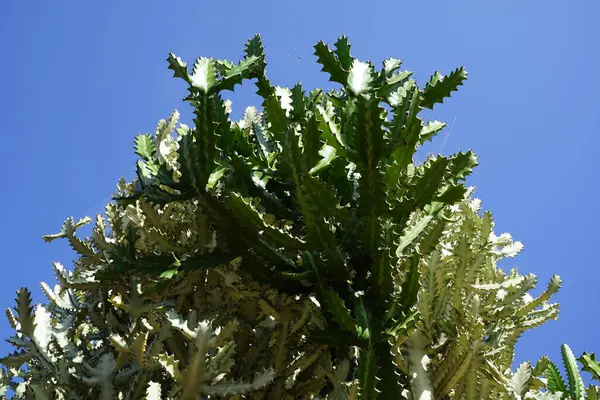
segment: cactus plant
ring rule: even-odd
[[[175,77],[185,80],[195,117],[193,127],[180,123],[177,110],[159,123],[155,133],[136,136],[137,178],[131,182],[120,180],[115,198],[97,218],[90,238],[80,239],[75,232],[92,219],[66,220],[60,233],[44,236],[44,240],[66,239],[79,256],[71,272],[56,262],[54,268],[58,286],[41,285],[50,303],[33,307],[28,289],[19,289],[15,311],[6,311],[16,335],[8,339],[18,350],[1,361],[7,367],[0,379],[3,389],[12,388],[18,398],[185,399],[211,398],[258,399],[326,398],[332,399],[467,398],[511,396],[526,390],[519,385],[528,367],[510,373],[515,341],[524,331],[556,317],[557,307],[547,302],[561,282],[554,277],[545,293],[534,300],[527,294],[535,284],[535,277],[504,272],[495,265],[500,258],[514,255],[521,247],[507,235],[495,236],[490,214],[482,215],[463,182],[478,162],[472,152],[432,156],[420,165],[413,161],[416,150],[446,126],[439,121],[423,122],[418,113],[441,103],[467,79],[463,67],[444,76],[437,71],[422,89],[396,59],[387,59],[380,68],[352,57],[347,37],[340,37],[332,50],[321,41],[315,47],[316,59],[338,89],[305,91],[300,84],[288,89],[270,84],[262,41],[258,35],[247,42],[243,59],[236,63],[199,57],[190,71],[185,61],[170,53],[167,62]],[[240,121],[230,120],[232,104],[223,96],[248,80],[254,80],[263,107],[247,107]]]

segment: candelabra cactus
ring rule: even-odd
[[[90,238],[79,239],[75,231],[91,219],[67,220],[60,233],[43,237],[47,242],[64,237],[80,256],[71,273],[57,263],[54,267],[59,286],[41,285],[51,303],[32,308],[28,289],[19,290],[16,310],[6,312],[17,334],[8,340],[19,350],[4,359],[3,389],[13,388],[18,398],[187,399],[209,398],[258,399],[327,398],[331,399],[464,398],[509,394],[514,343],[522,332],[556,316],[557,307],[546,302],[560,285],[557,277],[539,299],[529,301],[526,294],[535,285],[535,277],[501,272],[495,262],[520,250],[509,236],[494,236],[490,214],[480,216],[463,182],[478,161],[470,151],[449,156],[433,156],[418,166],[412,159],[418,148],[446,126],[440,121],[423,122],[418,113],[442,102],[467,79],[463,67],[444,76],[437,71],[421,89],[397,59],[386,59],[381,69],[352,57],[347,37],[339,38],[332,51],[321,41],[314,48],[322,69],[339,87],[328,92],[273,86],[267,78],[263,44],[257,35],[246,44],[244,58],[237,63],[200,57],[189,71],[186,63],[171,53],[167,60],[171,71],[189,85],[186,100],[194,109],[194,126],[180,124],[177,110],[159,123],[155,133],[136,137],[137,179],[119,182],[117,195],[97,219]],[[248,107],[240,121],[231,121],[231,104],[223,95],[248,80],[255,81],[262,108]]]

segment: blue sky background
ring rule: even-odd
[[[470,78],[458,94],[434,111],[435,118],[448,121],[448,127],[429,149],[447,154],[471,148],[479,155],[481,164],[470,180],[485,208],[493,211],[498,233],[508,231],[526,246],[520,256],[505,265],[538,275],[541,291],[552,274],[559,273],[565,282],[556,298],[562,305],[559,319],[524,335],[518,344],[517,360],[534,359],[546,353],[558,361],[560,344],[567,341],[576,353],[599,350],[600,315],[598,309],[598,199],[600,100],[599,68],[600,2],[591,0],[417,1],[332,1],[328,0],[227,2],[130,0],[126,1],[29,1],[1,0],[0,5],[0,138],[4,171],[0,188],[0,249],[3,264],[0,285],[0,306],[12,306],[15,290],[24,285],[34,289],[36,299],[41,300],[38,281],[52,282],[51,261],[59,261],[68,266],[73,256],[66,243],[44,244],[39,236],[58,231],[65,217],[100,214],[121,175],[131,179],[135,159],[132,145],[135,134],[153,132],[157,122],[176,108],[187,111],[180,99],[186,94],[183,82],[172,79],[165,60],[169,50],[191,62],[199,55],[238,60],[246,40],[259,31],[267,47],[270,77],[275,84],[290,85],[301,79],[306,87],[324,86],[328,80],[314,60],[312,46],[321,39],[332,44],[341,33],[349,35],[355,56],[379,63],[386,57],[402,58],[421,84],[437,69],[446,72],[465,64]],[[232,96],[238,116],[243,106],[257,104],[252,84]],[[0,323],[0,337],[10,333],[7,321]],[[0,352],[5,353],[10,347],[3,342]]]

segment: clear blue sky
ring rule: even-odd
[[[120,176],[132,177],[134,134],[153,131],[157,121],[181,106],[185,88],[167,69],[165,59],[169,50],[189,61],[200,55],[238,60],[246,40],[259,31],[267,47],[270,77],[278,85],[291,85],[301,79],[308,88],[327,84],[312,56],[312,45],[322,39],[331,43],[341,34],[349,34],[355,56],[378,63],[389,56],[401,58],[422,84],[435,69],[446,72],[462,64],[468,68],[469,79],[461,91],[434,112],[436,118],[448,121],[449,127],[431,148],[446,153],[472,148],[480,157],[481,165],[470,180],[486,209],[492,209],[499,233],[509,231],[526,246],[521,255],[505,265],[538,275],[541,289],[554,272],[563,276],[564,286],[556,298],[562,305],[559,319],[525,335],[518,344],[518,360],[534,359],[545,353],[558,360],[559,343],[568,342],[576,353],[599,350],[600,320],[597,291],[600,280],[598,261],[600,219],[595,207],[600,191],[598,158],[600,114],[599,2],[590,0],[419,1],[383,0],[379,2],[336,0],[213,2],[200,1],[31,1],[1,0],[0,5],[0,107],[2,160],[5,166],[0,189],[0,249],[3,264],[0,285],[0,306],[12,306],[15,289],[28,285],[41,300],[38,281],[54,282],[50,263],[55,260],[69,266],[73,255],[64,243],[44,244],[39,236],[58,231],[64,218],[71,215],[76,218],[101,212]],[[237,110],[256,101],[250,84],[233,97]],[[0,337],[9,335],[8,323],[0,323]],[[0,352],[5,353],[9,346],[0,344]]]

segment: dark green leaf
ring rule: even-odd
[[[577,360],[583,364],[583,371],[590,372],[596,381],[600,381],[600,364],[596,360],[595,353],[584,352],[582,356]]]
[[[374,347],[370,344],[367,346],[361,348],[359,353],[358,370],[359,388],[360,398],[367,400],[375,400],[377,397],[377,392],[376,388],[378,367],[377,366],[377,359]]]
[[[301,240],[284,231],[265,222],[263,215],[253,207],[249,201],[234,193],[228,197],[228,206],[235,217],[243,224],[251,228],[255,229],[256,232],[263,231],[265,236],[267,237],[279,246],[283,246],[289,249],[301,249],[305,247],[305,243]]]
[[[463,184],[457,184],[455,185],[450,185],[440,190],[439,194],[435,197],[434,201],[441,202],[448,205],[456,203],[463,199],[466,193],[467,189]]]
[[[394,109],[394,116],[391,122],[390,135],[390,142],[387,154],[391,154],[393,160],[396,166],[392,171],[397,171],[392,176],[392,180],[387,182],[395,182],[394,178],[398,176],[398,170],[402,170],[408,166],[412,161],[418,143],[422,126],[421,121],[417,116],[420,110],[420,93],[413,81],[409,81],[399,89],[396,93],[398,97]]]
[[[385,193],[385,188],[379,162],[382,156],[383,143],[382,116],[382,111],[376,99],[361,97],[358,102],[356,124],[361,133],[357,139],[357,146],[355,150],[358,154],[357,165],[357,170],[361,175],[358,188],[359,196],[359,212],[365,220],[365,247],[375,255],[381,235],[379,216],[384,205]]]
[[[302,131],[302,157],[304,164],[304,169],[307,171],[311,171],[316,164],[320,161],[319,153],[323,147],[323,143],[321,139],[321,133],[319,129],[319,122],[314,114],[311,114],[306,121]]]
[[[265,54],[264,47],[261,36],[257,34],[251,39],[246,43],[245,50],[245,55],[249,58],[253,56],[260,58],[264,58]]]
[[[377,339],[374,336],[379,332],[375,332],[374,330],[371,312],[366,306],[362,295],[356,294],[354,298],[354,313],[356,317],[357,331],[359,338],[368,342],[372,342]]]
[[[427,161],[424,166],[420,174],[414,178],[412,186],[412,193],[415,207],[421,208],[430,203],[441,187],[443,179],[446,174],[446,170],[450,162],[449,158],[441,157],[437,157]]]
[[[32,350],[24,350],[20,351],[14,352],[5,357],[0,359],[0,363],[9,368],[20,368],[23,364],[28,362],[36,356],[36,352]]]
[[[270,125],[270,129],[273,133],[277,134],[281,134],[285,132],[288,128],[288,121],[285,110],[283,109],[280,100],[274,93],[267,98],[263,104],[265,114],[266,118]]]
[[[337,58],[342,69],[346,71],[349,71],[352,65],[353,59],[350,53],[351,47],[348,40],[348,37],[342,35],[335,44],[335,54]]]
[[[473,168],[478,165],[478,160],[476,156],[470,151],[465,153],[461,152],[454,155],[450,158],[449,173],[448,181],[450,179],[455,182],[459,180],[464,180],[467,176],[471,174]]]
[[[33,337],[34,331],[36,326],[34,322],[32,301],[30,291],[26,288],[22,288],[17,291],[17,296],[16,301],[17,305],[15,309],[17,313],[16,318],[20,325],[20,332],[21,332],[29,337]]]
[[[420,285],[419,278],[420,280],[419,267],[419,255],[414,256],[405,260],[403,264],[403,269],[407,269],[405,280],[402,285],[401,294],[399,301],[400,311],[406,315],[410,314],[411,310],[415,305],[417,301],[417,296],[420,289]]]
[[[402,391],[402,387],[399,381],[400,375],[399,370],[394,361],[394,356],[391,344],[386,341],[375,344],[375,350],[377,366],[377,379],[376,388],[378,393],[376,398],[380,400],[393,399],[399,399],[403,398]]]
[[[216,145],[218,141],[217,131],[218,127],[215,121],[215,107],[225,107],[219,99],[211,96],[202,95],[198,99],[198,104],[195,112],[196,118],[194,119],[195,127],[193,134],[195,141],[195,146],[196,153],[193,157],[193,165],[195,172],[198,188],[202,193],[215,166],[215,160],[217,153],[217,149]]]
[[[446,221],[442,220],[437,220],[434,224],[432,228],[425,234],[419,246],[420,252],[422,256],[426,256],[432,252],[440,242],[440,240],[444,232],[446,225]]]
[[[362,298],[358,295],[355,299],[355,312],[359,337],[363,342],[360,348],[358,367],[358,376],[360,388],[360,393],[361,399],[373,400],[377,398],[377,393],[376,389],[378,368],[375,347],[376,333],[372,321],[370,312],[366,308]]]
[[[169,53],[167,60],[169,64],[168,68],[174,71],[174,75],[172,76],[183,79],[191,85],[191,79],[187,67],[187,63],[181,60],[181,58],[176,56],[172,53]]]
[[[350,312],[337,292],[329,287],[322,286],[321,291],[321,296],[325,303],[324,311],[331,314],[336,322],[339,323],[342,328],[353,333],[356,331],[355,326],[355,322],[352,318]]]
[[[394,282],[393,270],[395,265],[396,259],[392,257],[392,252],[391,247],[394,241],[394,225],[389,221],[385,221],[381,229],[382,233],[377,252],[373,261],[371,269],[369,293],[372,296],[368,299],[374,303],[381,310],[389,306],[392,297]]]
[[[322,65],[322,71],[330,74],[330,81],[341,83],[342,85],[346,85],[348,74],[342,67],[341,63],[329,49],[327,45],[321,41],[315,45],[315,56],[317,56],[317,62]]]
[[[545,375],[547,379],[547,386],[551,393],[561,392],[565,395],[569,393],[566,384],[563,379],[557,367],[554,363],[550,362],[548,366],[545,371]]]
[[[198,166],[195,162],[195,158],[198,153],[196,143],[194,143],[192,134],[186,134],[181,136],[181,139],[179,143],[178,155],[178,159],[180,166],[180,171],[182,175],[181,181],[192,186],[196,192],[200,192],[201,185],[199,181],[198,170]]]
[[[408,337],[410,333],[415,327],[417,322],[418,313],[415,309],[406,313],[402,311],[404,307],[401,303],[395,307],[391,311],[390,315],[395,317],[388,322],[386,332],[387,334],[397,338],[401,336],[404,337]]]
[[[292,88],[291,93],[291,104],[292,108],[291,115],[292,120],[297,121],[301,121],[305,117],[306,113],[306,97],[304,92],[300,83],[298,83]]]
[[[235,85],[241,84],[244,79],[253,79],[259,72],[261,62],[260,58],[256,56],[250,56],[236,65],[228,69],[224,72],[223,77],[218,84],[218,90],[234,90]]]
[[[446,76],[444,76],[438,71],[432,76],[423,91],[423,99],[421,105],[422,107],[432,109],[435,104],[439,103],[443,103],[444,98],[450,97],[452,91],[458,90],[458,86],[462,85],[467,78],[467,72],[462,66]]]
[[[431,215],[425,215],[420,217],[416,222],[405,230],[399,240],[396,250],[396,257],[401,258],[404,254],[404,250],[414,242],[423,232],[426,229],[433,218]]]
[[[304,223],[306,227],[307,237],[308,242],[317,249],[324,250],[328,261],[327,266],[329,277],[341,283],[348,279],[348,273],[345,267],[345,256],[339,247],[335,236],[332,218],[336,215],[340,214],[338,210],[339,201],[331,190],[317,178],[306,176],[298,181],[297,192],[297,201],[300,207]]]

